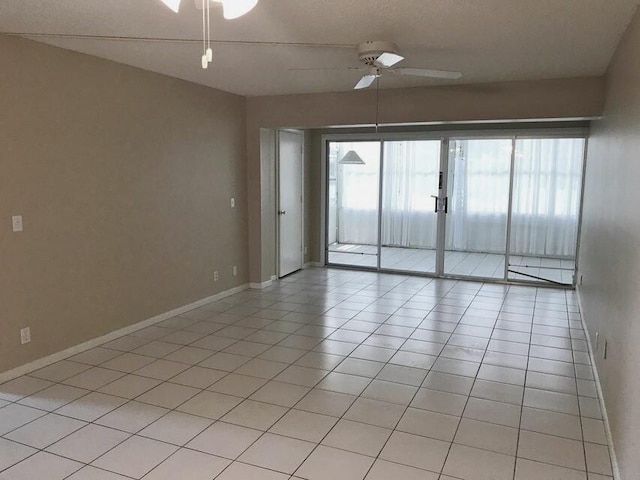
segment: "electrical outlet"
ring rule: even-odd
[[[231,198],[230,205],[231,203],[231,208],[235,208],[235,198]]]
[[[21,344],[23,345],[31,342],[31,338],[30,327],[27,327],[20,330]]]
[[[238,271],[237,270],[237,266],[233,266],[232,270],[233,276],[237,276]]]
[[[218,271],[214,271],[214,280],[216,283],[219,279],[219,273]]]
[[[13,232],[22,232],[23,230],[23,217],[20,215],[15,215],[17,216],[12,216],[12,224]]]

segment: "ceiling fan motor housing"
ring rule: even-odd
[[[393,42],[379,41],[370,41],[359,44],[358,48],[359,58],[361,62],[369,66],[374,66],[374,62],[384,53],[397,53],[397,47]]]

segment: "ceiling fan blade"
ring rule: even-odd
[[[377,66],[384,68],[389,68],[404,60],[405,57],[394,53],[389,52],[385,52],[380,55],[374,62]]]
[[[373,84],[377,77],[378,76],[374,75],[369,74],[362,77],[362,78],[354,88],[356,90],[365,89],[369,87]]]
[[[453,79],[453,80],[461,78],[463,75],[461,72],[437,70],[414,68],[398,68],[391,70],[394,74],[402,75],[417,76],[426,77],[448,79]]]
[[[286,70],[291,71],[366,71],[366,69],[355,67],[339,67],[333,68],[311,67],[307,68],[303,67],[301,68],[290,68]]]

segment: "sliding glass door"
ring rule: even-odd
[[[574,281],[576,251],[580,214],[585,140],[581,138],[571,139],[516,139],[513,181],[513,191],[508,278],[514,280],[538,280],[571,285]]]
[[[451,275],[486,278],[503,279],[505,274],[505,262],[510,184],[512,139],[489,139],[450,140],[447,182],[447,200],[444,273]]]
[[[327,233],[328,263],[339,265],[378,268],[378,239],[380,163],[381,143],[376,142],[330,142],[328,146],[328,194]]]
[[[381,257],[380,268],[385,269],[429,273],[436,273],[436,252],[438,239],[437,216],[434,197],[438,195],[440,171],[441,140],[427,140],[425,141],[394,141],[384,142],[381,221]]]
[[[491,279],[498,281],[536,282],[570,285],[574,284],[583,177],[583,165],[586,142],[585,138],[496,136],[484,136],[473,138],[452,136],[438,139],[382,139],[367,141],[327,141],[326,259],[328,264],[397,272],[415,272],[443,277]]]

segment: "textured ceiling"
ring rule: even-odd
[[[223,42],[214,44],[214,62],[208,71],[200,69],[202,13],[195,8],[193,0],[184,0],[179,14],[174,14],[158,0],[0,0],[0,32],[92,36],[179,39],[194,42],[174,42],[85,38],[31,37],[37,40],[247,96],[340,91],[350,90],[361,74],[346,68],[359,66],[355,46],[365,40],[387,40],[395,42],[406,59],[402,66],[460,70],[466,75],[460,80],[449,81],[393,76],[382,77],[381,88],[588,76],[603,74],[620,39],[637,8],[638,0],[262,0],[249,15],[233,21],[224,21],[219,6],[212,6],[212,38]],[[325,72],[290,70],[312,67],[336,68]],[[311,46],[267,45],[263,43],[315,44]]]

